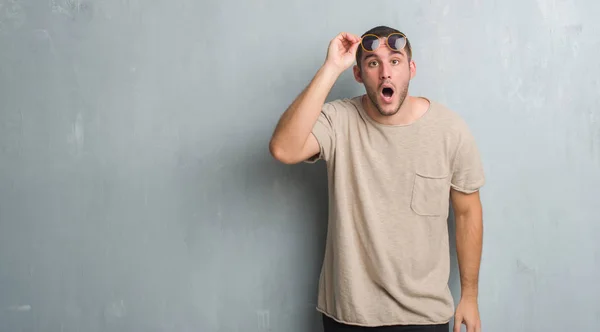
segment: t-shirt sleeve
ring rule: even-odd
[[[467,194],[475,192],[481,188],[485,182],[485,177],[482,163],[480,155],[475,139],[468,129],[463,129],[458,145],[453,164],[453,172],[451,180],[451,185],[453,189]]]
[[[320,160],[328,161],[333,156],[335,148],[335,124],[336,110],[332,103],[325,103],[311,132],[314,136],[319,144],[320,152],[304,161],[307,163],[314,163]]]

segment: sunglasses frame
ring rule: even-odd
[[[363,50],[363,51],[368,52],[373,52],[377,50],[383,44],[379,43],[377,47],[372,50],[367,50],[364,45],[363,42],[365,38],[365,37],[372,36],[376,38],[378,40],[385,37],[386,41],[385,42],[388,47],[393,50],[400,51],[405,48],[408,42],[408,39],[406,35],[402,33],[396,32],[394,32],[386,36],[380,37],[374,34],[367,34],[362,37],[360,43]],[[394,48],[389,45],[389,37],[394,36],[392,35],[397,35],[401,36],[404,40],[404,45],[399,49]]]

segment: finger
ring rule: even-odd
[[[352,44],[359,43],[361,42],[361,38],[360,38],[356,36],[352,35],[349,39]]]
[[[346,33],[344,32],[340,32],[340,33],[336,35],[333,39],[333,40],[338,41],[342,43],[344,43],[346,39],[345,36]]]
[[[342,39],[341,41],[341,45],[345,48],[347,48],[345,49],[349,48],[350,44],[346,39]]]
[[[453,332],[460,332],[461,324],[462,324],[462,320],[461,320],[457,318],[455,318]]]
[[[347,32],[341,32],[338,36],[340,40],[345,41],[351,41],[350,36],[349,38],[350,34]]]
[[[352,44],[356,42],[360,41],[360,38],[357,36],[353,34],[347,32],[343,32],[340,37]]]
[[[472,320],[470,321],[466,321],[465,323],[467,332],[478,332],[477,325],[478,324],[473,323]]]

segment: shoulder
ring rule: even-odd
[[[357,110],[358,105],[357,104],[359,101],[358,97],[354,97],[350,98],[346,98],[334,99],[324,103],[323,107],[323,111],[331,113],[337,111],[352,111]]]
[[[343,122],[356,116],[359,112],[360,98],[358,97],[353,97],[349,98],[345,98],[335,99],[329,101],[324,104],[321,111],[321,116],[328,118],[332,122]]]
[[[435,119],[438,121],[448,125],[459,126],[465,125],[466,123],[462,116],[458,112],[446,105],[439,102],[430,100],[430,106],[431,110],[435,115]]]
[[[430,112],[432,112],[431,123],[437,130],[451,136],[461,139],[462,137],[471,135],[471,131],[467,122],[457,111],[439,102],[430,100]]]

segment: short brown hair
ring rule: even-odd
[[[400,31],[396,29],[386,26],[377,26],[365,32],[361,37],[361,38],[368,34],[372,34],[381,37],[385,37],[392,33],[400,33],[405,34]],[[404,48],[406,52],[409,62],[412,58],[412,50],[410,42],[407,37],[406,45]],[[360,70],[361,67],[361,59],[363,52],[362,48],[359,44],[356,54],[356,61]]]

